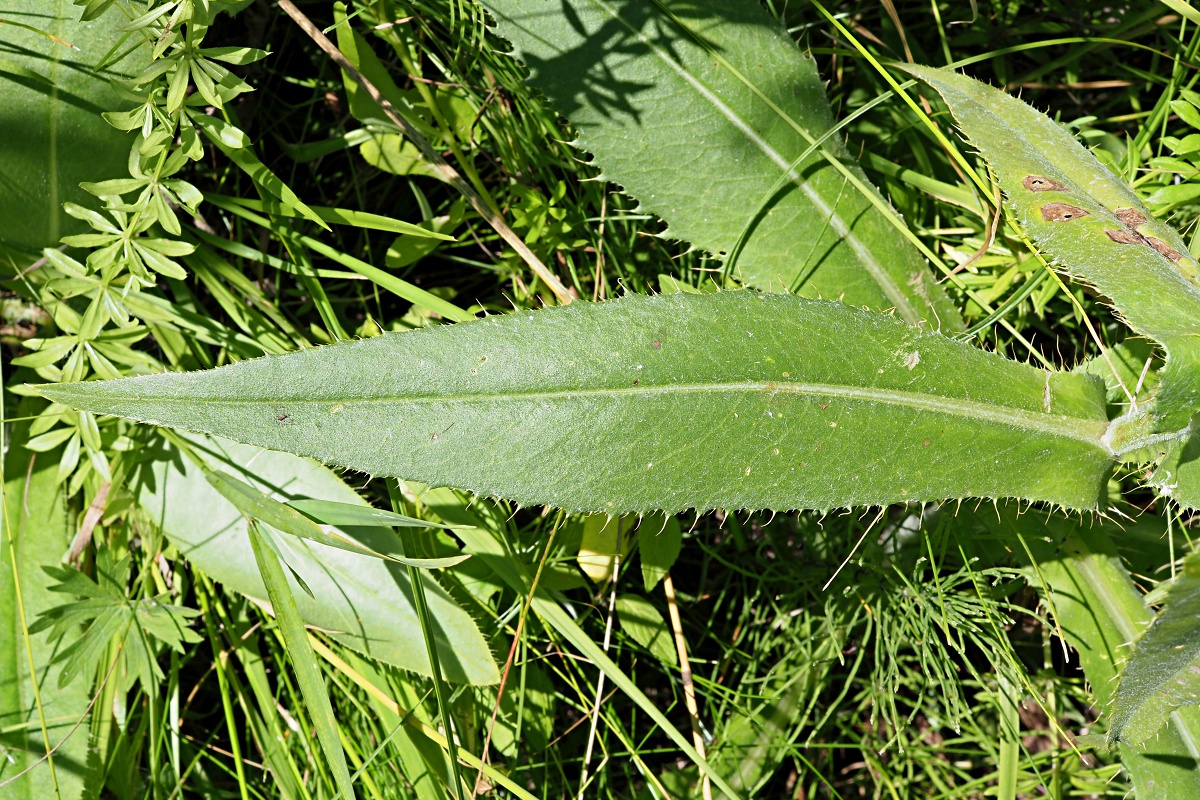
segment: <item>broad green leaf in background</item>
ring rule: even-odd
[[[1184,563],[1181,571],[1170,586],[1162,610],[1135,643],[1133,653],[1121,674],[1120,684],[1116,694],[1109,736],[1139,747],[1160,731],[1175,708],[1200,704],[1200,638],[1196,624],[1200,617],[1200,555],[1192,555]]]
[[[1110,466],[1102,383],[1092,376],[1041,371],[883,316],[833,302],[747,292],[634,296],[611,302],[524,312],[255,359],[206,372],[38,387],[46,397],[73,407],[219,435],[344,465],[375,475],[392,475],[516,500],[612,514],[692,508],[828,508],[969,496],[1014,496],[1094,509]]]
[[[430,669],[406,571],[401,566],[332,547],[276,536],[275,541],[288,566],[302,577],[312,596],[293,583],[295,599],[306,622],[332,632],[339,642],[387,663],[427,675]],[[228,589],[263,600],[267,594],[251,552],[245,517],[210,485],[203,472],[173,448],[165,448],[142,473],[140,502],[186,559]],[[369,508],[357,494],[328,469],[304,459],[225,441],[193,437],[189,443],[215,467],[278,500],[321,499]],[[437,623],[444,673],[453,681],[488,685],[499,680],[494,659],[475,622],[430,576],[425,591]],[[372,550],[387,552],[394,533],[376,528],[347,527],[342,532]]]
[[[385,255],[385,264],[393,269],[400,269],[414,263],[433,252],[442,245],[439,239],[399,236],[388,249]],[[430,218],[417,224],[433,233],[446,235],[457,229],[464,219],[466,208],[465,201],[460,199],[451,204],[447,214]]]
[[[678,521],[675,517],[656,514],[644,517],[639,527],[638,545],[645,591],[650,592],[666,576],[675,562],[682,549],[682,534]]]
[[[1119,669],[1132,654],[1129,645],[1153,619],[1113,543],[1139,537],[1139,523],[1122,525],[1082,525],[1069,519],[1020,514],[1013,503],[977,513],[959,513],[956,522],[963,530],[958,536],[970,546],[987,548],[990,537],[978,535],[980,530],[992,533],[991,543],[1004,550],[986,553],[986,561],[1004,560],[1005,552],[1027,567],[1028,579],[1054,620],[1055,627],[1076,652],[1099,709],[1112,709]],[[1200,766],[1195,744],[1200,738],[1200,710],[1193,708],[1176,710],[1158,737],[1138,748],[1120,743],[1121,762],[1131,775],[1138,800],[1173,800],[1200,795]],[[1109,735],[1114,736],[1119,730],[1119,719],[1113,714]],[[1134,545],[1144,558],[1145,547]],[[1157,532],[1151,532],[1150,541],[1157,540]]]
[[[1160,343],[1169,355],[1157,401],[1158,430],[1176,431],[1187,427],[1200,401],[1200,270],[1176,231],[1153,216],[1132,191],[1061,126],[1023,102],[985,84],[951,71],[905,64],[901,68],[933,86],[949,106],[959,126],[992,167],[1020,224],[1042,251],[1066,273],[1089,284],[1111,300],[1116,312],[1136,330]]]
[[[32,625],[39,614],[62,603],[64,597],[49,590],[54,581],[41,567],[57,565],[70,544],[74,529],[65,509],[62,490],[55,485],[58,452],[35,453],[23,447],[29,426],[27,422],[13,426],[13,436],[6,444],[0,543],[0,766],[0,783],[6,783],[46,754],[47,746],[56,747],[52,763],[42,763],[0,792],[6,800],[41,800],[58,796],[70,800],[80,797],[88,780],[95,781],[94,771],[88,764],[88,726],[86,721],[71,733],[87,712],[91,687],[89,679],[58,686],[63,664],[51,662],[70,641],[57,642],[45,633],[29,636],[42,708],[39,716],[20,613],[24,612],[26,624]],[[27,402],[18,410],[21,415],[29,414],[35,405]],[[43,739],[40,716],[44,715],[49,742]],[[13,574],[20,580],[20,606]]]
[[[415,144],[398,134],[380,133],[373,136],[360,146],[360,154],[367,163],[376,168],[400,176],[422,176],[444,180],[444,176],[427,160]]]
[[[421,96],[415,89],[401,90],[393,80],[387,69],[375,54],[370,45],[348,22],[345,3],[338,2],[333,4],[338,48],[361,73],[389,102],[395,111],[400,115],[428,140],[436,140],[440,137],[435,127],[428,122],[429,110],[421,107]],[[377,122],[393,128],[381,106],[374,101],[351,77],[343,72],[343,81],[349,104],[350,115],[361,122]]]
[[[134,52],[99,75],[92,70],[121,39],[124,16],[114,13],[86,23],[78,22],[79,11],[64,0],[12,0],[4,4],[3,17],[55,35],[79,48],[74,50],[37,33],[11,25],[0,25],[0,120],[3,142],[0,148],[0,248],[32,254],[58,243],[60,236],[85,230],[87,226],[64,213],[62,203],[73,202],[91,207],[96,199],[78,187],[80,182],[128,176],[129,137],[103,120],[100,114],[126,105],[109,85],[109,78],[138,73],[148,60],[149,49],[129,39],[121,49]]]
[[[672,635],[660,611],[645,598],[635,594],[622,594],[617,597],[615,603],[616,614],[622,629],[639,644],[646,648],[652,655],[665,664],[673,666],[678,666],[678,656]]]
[[[731,254],[747,227],[750,235],[737,257],[736,269],[748,284],[772,291],[794,290],[880,310],[895,307],[901,319],[953,330],[962,324],[917,251],[888,217],[896,216],[834,135],[793,169],[792,163],[835,124],[815,64],[757,4],[730,0],[563,0],[484,0],[497,21],[497,33],[514,44],[516,56],[530,68],[530,80],[578,130],[577,146],[593,154],[604,178],[618,184],[669,225],[665,236],[687,241],[723,259]],[[792,178],[772,199],[772,189],[785,174]]]

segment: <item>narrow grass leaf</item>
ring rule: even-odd
[[[794,290],[880,310],[894,308],[902,319],[955,329],[961,322],[916,249],[895,224],[904,225],[834,135],[797,165],[792,164],[835,124],[815,64],[757,4],[726,0],[631,3],[618,0],[570,0],[548,5],[540,0],[485,0],[497,23],[497,33],[514,44],[515,55],[529,67],[531,81],[578,130],[577,147],[593,154],[606,179],[615,182],[669,224],[665,236],[690,242],[723,260],[732,253],[747,226],[751,233],[737,256],[737,270],[748,284],[773,291]],[[781,192],[772,191],[782,175],[789,177]]]
[[[329,225],[300,199],[286,184],[258,159],[249,146],[236,147],[231,145],[222,135],[213,118],[202,115],[197,115],[193,118],[197,125],[221,151],[250,177],[254,184],[268,194],[276,198],[286,207],[292,209],[295,213],[316,223],[325,230],[329,230]]]
[[[330,525],[360,527],[418,527],[422,528],[437,527],[435,523],[367,506],[313,499],[299,499],[286,504],[313,520]]]
[[[691,508],[828,508],[970,496],[1016,496],[1080,508],[1095,508],[1111,462],[1102,383],[1092,376],[1038,370],[881,316],[836,303],[783,295],[731,292],[712,295],[631,296],[621,300],[501,316],[246,361],[213,371],[38,387],[45,396],[72,407],[225,436],[358,469],[538,504],[614,514]]]
[[[426,227],[385,216],[355,210],[321,206],[309,206],[310,210],[327,223],[345,225],[363,229],[368,229],[399,233],[416,237],[452,241],[456,241],[453,236],[434,231]],[[252,210],[277,216],[304,217],[297,209],[269,200],[222,196],[222,199],[241,205]]]
[[[281,532],[357,554],[390,561],[424,569],[433,569],[453,566],[465,560],[470,556],[462,556],[442,558],[412,558],[378,552],[345,535],[330,525],[321,525],[290,505],[277,501],[255,488],[227,475],[215,471],[207,473],[206,478],[213,487],[244,514]],[[373,509],[360,509],[368,512]],[[415,520],[418,525],[425,525]],[[352,509],[356,507],[345,505]]]
[[[264,583],[305,703],[327,762],[342,796],[351,800],[356,797],[337,732],[337,725],[329,698],[328,691],[307,638],[305,627],[281,564],[273,547],[264,539],[271,534],[262,531],[252,519],[248,529],[254,556]]]

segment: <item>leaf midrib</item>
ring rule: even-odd
[[[249,405],[266,405],[277,407],[289,402],[373,405],[392,403],[422,404],[506,400],[569,400],[586,397],[645,397],[710,393],[787,394],[833,398],[903,407],[939,414],[989,422],[1083,442],[1110,456],[1112,452],[1102,438],[1108,426],[1107,421],[1057,415],[966,399],[880,388],[803,382],[744,381],[619,387],[595,387],[546,391],[509,391],[460,394],[319,397],[313,398],[280,396],[260,399],[188,398],[185,403],[231,407]],[[104,400],[109,403],[134,402],[139,403],[171,401],[170,397],[121,396],[107,395]]]

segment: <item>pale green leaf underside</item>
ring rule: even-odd
[[[1164,431],[1185,428],[1193,411],[1200,407],[1200,286],[1197,282],[1197,266],[1177,232],[1152,216],[1136,195],[1063,128],[1022,101],[968,77],[946,70],[904,64],[901,68],[933,86],[946,102],[960,127],[988,161],[1024,230],[1063,271],[1097,288],[1135,330],[1161,343],[1169,355],[1157,404]],[[1065,204],[1088,213],[1062,220],[1049,204]],[[1047,179],[1050,183],[1025,185],[1029,178]]]
[[[293,581],[293,593],[305,622],[330,631],[340,643],[397,667],[427,675],[432,674],[406,568],[370,557],[285,536],[273,537],[291,571],[300,575],[313,597]],[[229,590],[264,600],[268,595],[254,558],[245,517],[212,487],[201,469],[170,447],[132,479],[142,507],[187,560]],[[280,501],[294,502],[305,498],[357,505],[365,511],[373,510],[348,486],[324,466],[286,453],[264,451],[260,448],[196,436],[188,442],[212,467],[237,477]],[[431,578],[426,575],[426,595],[437,623],[438,640],[443,669],[450,680],[475,684],[495,684],[499,676],[490,651],[474,620]],[[387,551],[395,535],[379,529],[346,527],[341,530],[372,550]]]
[[[616,0],[485,0],[501,34],[530,69],[531,80],[578,131],[577,146],[592,154],[605,175],[669,224],[667,235],[693,244],[723,258],[733,251],[744,229],[754,221],[736,268],[748,284],[772,291],[793,290],[881,310],[894,307],[904,320],[957,329],[960,317],[933,280],[917,250],[884,215],[885,203],[835,135],[808,157],[759,220],[753,217],[782,175],[834,123],[815,64],[757,4],[727,0],[631,2]]]
[[[527,504],[550,504],[576,510],[622,512],[695,508],[825,508],[969,496],[1015,496],[1082,508],[1095,507],[1109,464],[1102,384],[1093,377],[1038,370],[910,326],[890,317],[797,296],[736,292],[711,295],[630,296],[622,300],[515,314],[257,359],[202,373],[156,375],[113,381],[41,386],[44,395],[68,405],[173,427],[209,432],[378,474],[462,488]]]
[[[1200,703],[1200,562],[1200,557],[1191,556],[1169,590],[1164,607],[1150,627],[1143,633],[1122,673],[1115,701],[1110,729],[1110,737],[1139,746],[1159,731],[1176,708]]]

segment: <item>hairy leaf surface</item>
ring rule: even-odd
[[[615,182],[670,225],[665,235],[689,242],[723,259],[734,253],[744,229],[750,236],[737,254],[736,269],[747,283],[772,291],[793,290],[880,309],[895,308],[902,319],[955,329],[961,322],[913,246],[887,217],[894,214],[834,134],[796,166],[792,166],[834,123],[815,64],[757,4],[727,0],[643,2],[639,0],[485,0],[497,22],[497,32],[515,45],[515,54],[530,68],[531,81],[578,130],[577,146],[593,154],[606,179]]]
[[[622,300],[521,313],[246,361],[213,371],[39,387],[42,393],[63,404],[169,426],[209,432],[358,469],[537,504],[614,513],[695,508],[827,508],[967,496],[1017,496],[1081,508],[1095,507],[1111,459],[1104,436],[1104,386],[1092,376],[1045,372],[894,320],[833,302],[736,291],[713,295],[630,296]]]
[[[277,547],[291,570],[302,578],[312,597],[295,581],[292,590],[305,622],[334,632],[336,640],[369,656],[429,676],[430,667],[406,569],[369,556],[291,537],[276,536]],[[140,502],[186,559],[229,589],[260,600],[268,596],[253,554],[245,517],[209,483],[202,470],[171,448],[157,455],[140,476]],[[352,504],[370,510],[363,500],[331,471],[311,461],[223,440],[189,436],[189,443],[212,465],[283,502],[309,498]],[[451,681],[486,685],[499,680],[495,662],[475,622],[431,577],[426,580],[426,595],[438,625],[439,652],[453,653],[442,658],[443,669]],[[368,549],[386,552],[394,543],[394,535],[384,530],[346,526],[341,531]]]
[[[1157,403],[1163,431],[1185,428],[1200,403],[1200,274],[1178,232],[1152,216],[1136,195],[1062,127],[1023,102],[971,78],[946,70],[905,64],[902,68],[933,86],[948,104],[959,126],[989,162],[1020,223],[1034,241],[1066,273],[1089,284],[1111,300],[1118,314],[1137,331],[1160,342],[1169,355]]]
[[[1110,731],[1110,737],[1138,746],[1159,732],[1174,709],[1200,704],[1200,556],[1193,555],[1185,561],[1183,568],[1169,589],[1163,609],[1137,641],[1134,651],[1123,671],[1116,695]]]

